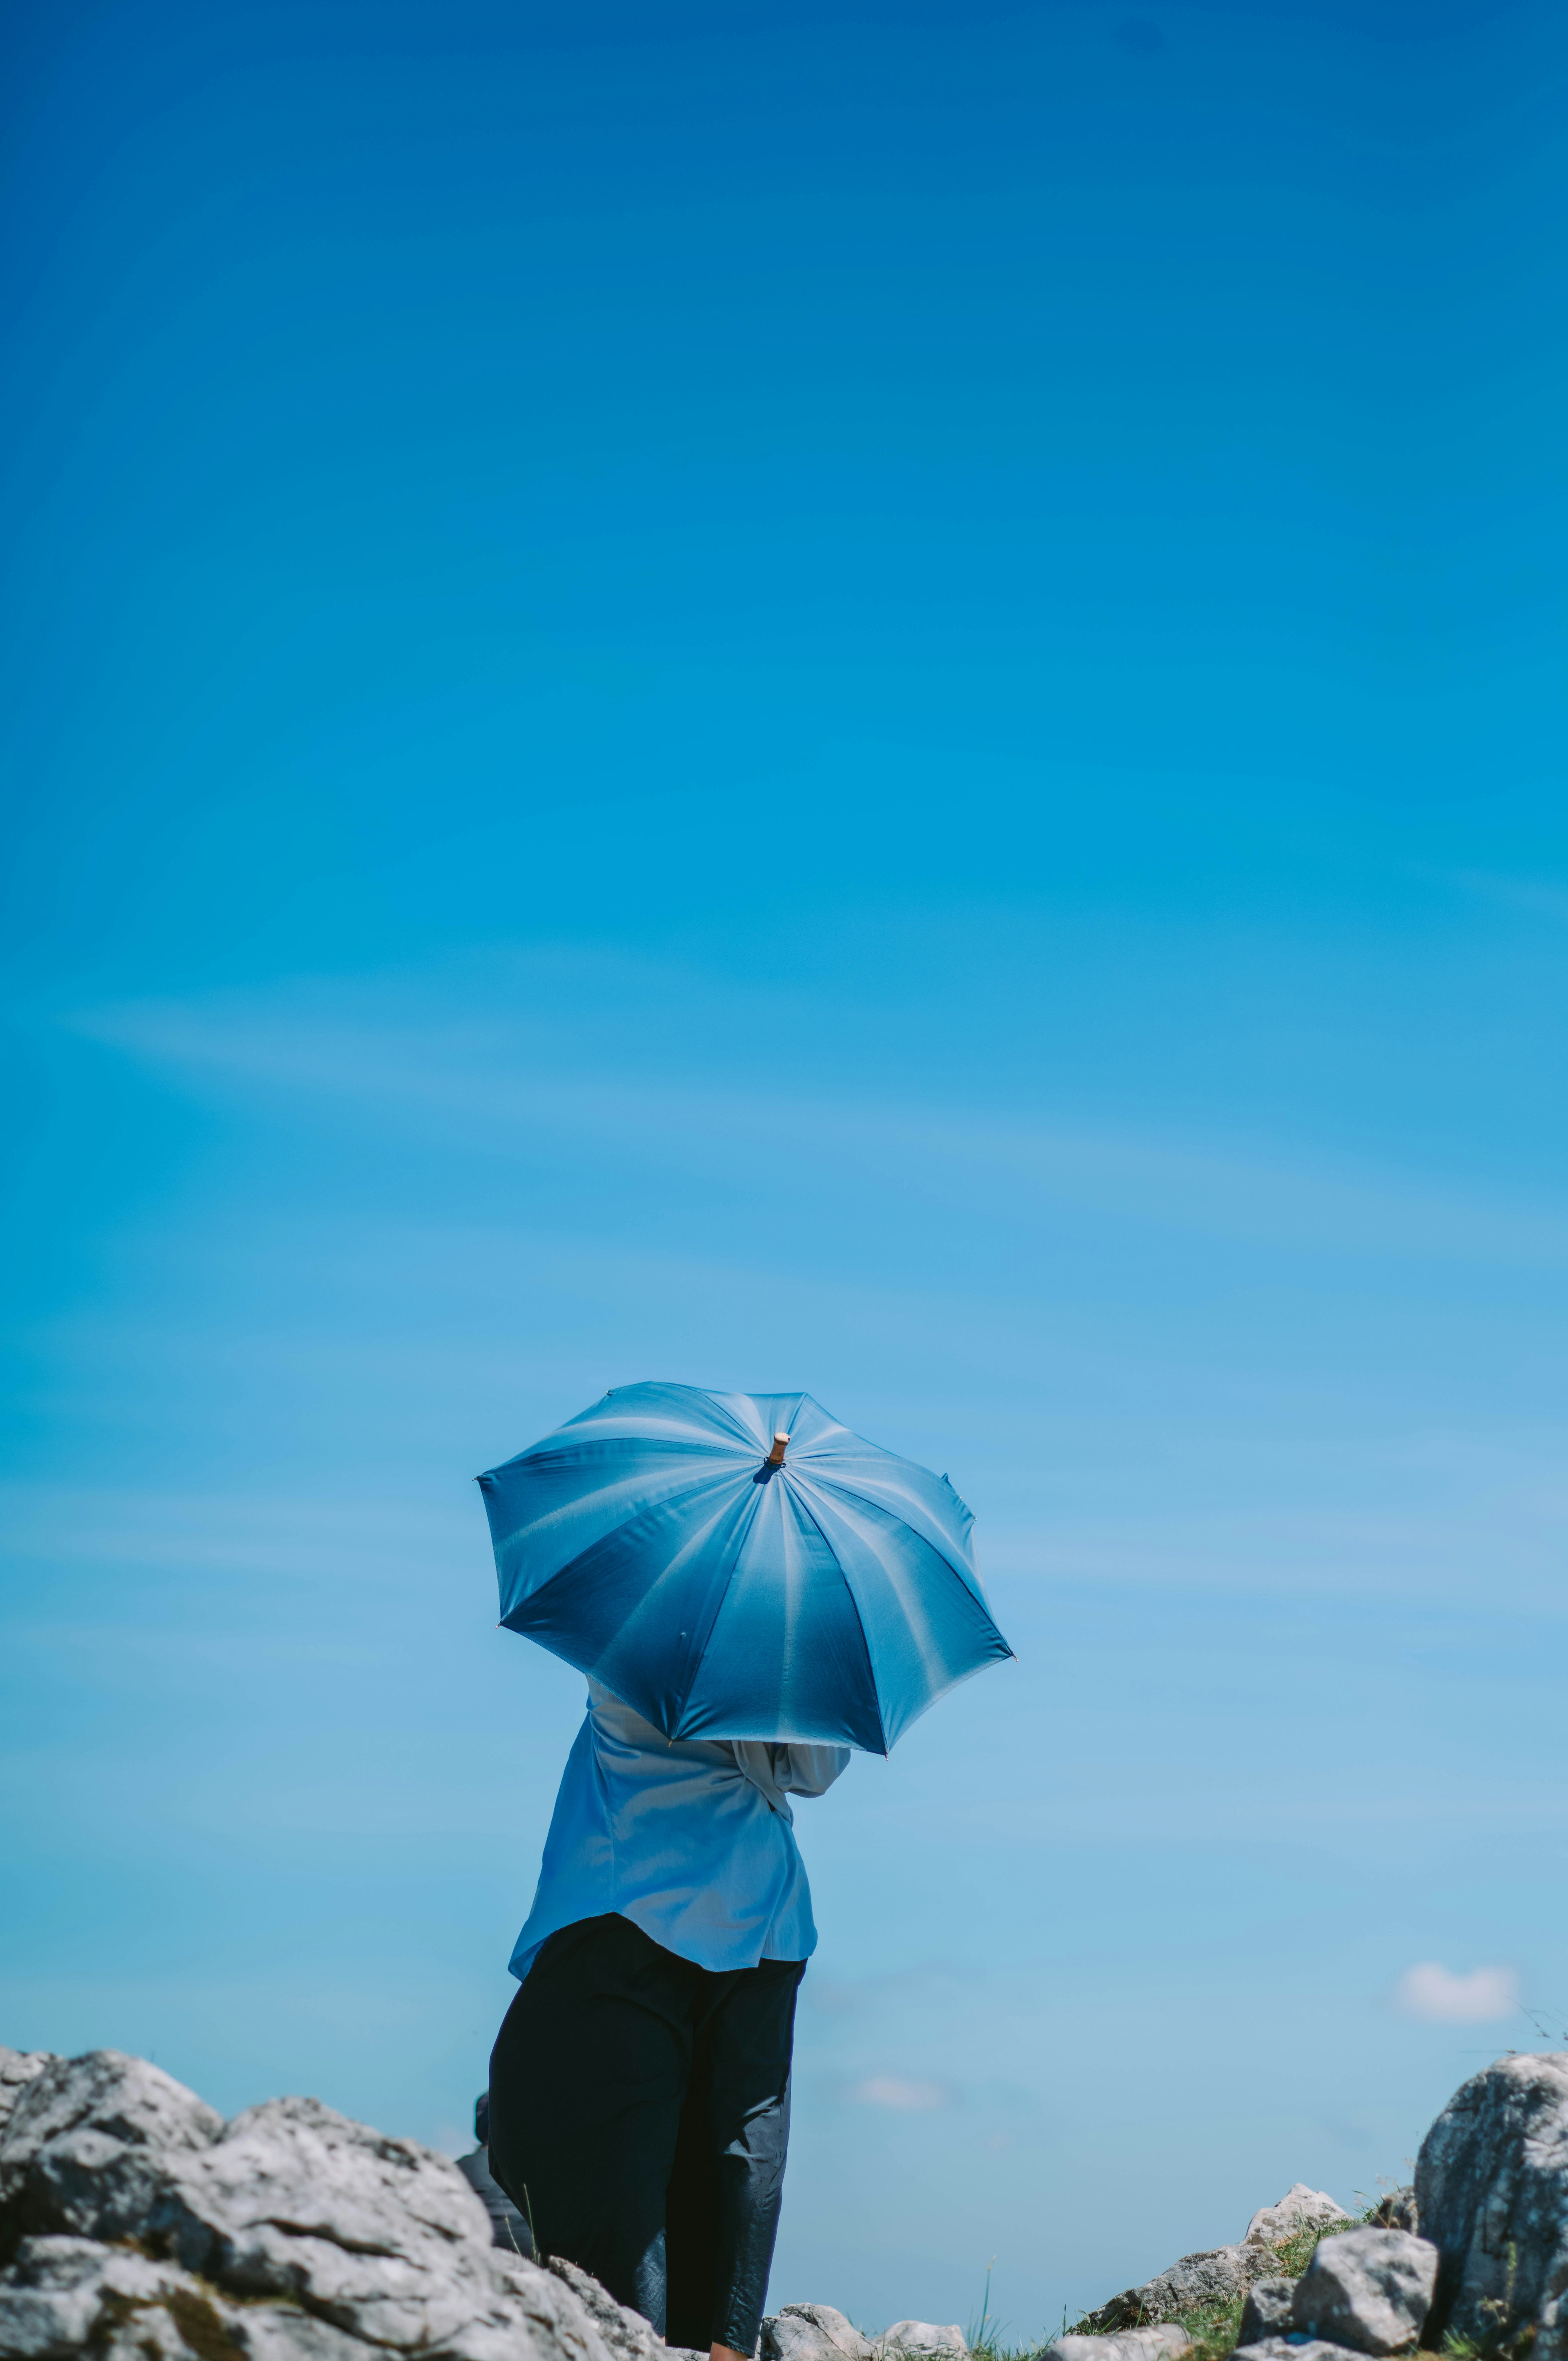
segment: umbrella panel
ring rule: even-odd
[[[624,1442],[573,1439],[554,1448],[535,1448],[478,1478],[489,1519],[502,1594],[503,1621],[530,1595],[640,1513],[701,1488],[722,1471],[733,1483],[751,1474],[755,1456],[739,1447],[685,1439],[661,1440],[656,1454],[645,1448],[630,1455]]]
[[[764,1738],[774,1742],[847,1744],[880,1753],[886,1751],[872,1666],[854,1596],[820,1529],[790,1483],[776,1478],[765,1487],[736,1561],[696,1678],[674,1728],[679,1738]]]
[[[901,1519],[863,1498],[833,1497],[827,1487],[802,1483],[800,1489],[855,1602],[869,1656],[886,1752],[915,1719],[949,1688],[990,1663],[1006,1660],[1013,1654],[965,1571],[948,1553],[937,1551]]]
[[[726,1590],[744,1531],[754,1514],[756,1491],[728,1475],[712,1477],[614,1528],[550,1580],[535,1587],[501,1619],[507,1628],[524,1633],[598,1681],[671,1737]]]

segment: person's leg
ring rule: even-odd
[[[668,2343],[750,2356],[755,2352],[780,2209],[788,2135],[790,2075],[795,1999],[805,1963],[763,1961],[754,1968],[707,1980],[667,2208]]]
[[[710,1974],[694,2013],[698,2027],[665,2202],[667,2311],[665,2334],[668,2344],[707,2351],[714,2333],[711,2326],[719,2250],[719,2192],[718,2163],[710,2124],[711,2061],[706,2022],[728,1979]]]
[[[538,2253],[574,2260],[663,2334],[665,2325],[665,2198],[692,2056],[694,1996],[704,1971],[663,1949],[623,1917],[610,1916],[563,1929],[544,1945],[510,2005],[491,2055],[489,2158],[494,2175],[532,2224]]]

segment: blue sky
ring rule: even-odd
[[[476,1472],[631,1378],[810,1390],[856,1428],[954,1477],[1016,1663],[973,1682],[799,1818],[823,1934],[800,2020],[795,2150],[773,2293],[890,2317],[967,2318],[995,2256],[992,2303],[1021,2335],[1244,2224],[1298,2177],[1343,2195],[1395,2175],[1464,2073],[1568,2025],[1563,1733],[1568,986],[1563,27],[1544,6],[1232,6],[1109,0],[991,6],[196,6],[109,0],[6,19],[4,710],[7,1350],[3,2039],[145,2050],[227,2109],[291,2088],[453,2147],[479,2083],[581,1688],[565,1668],[499,1632]]]

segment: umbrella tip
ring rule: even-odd
[[[773,1440],[773,1446],[765,1464],[772,1467],[781,1466],[784,1463],[786,1449],[790,1437],[786,1432],[775,1431]]]

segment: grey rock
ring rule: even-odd
[[[69,2356],[116,2354],[122,2361],[369,2361],[364,2348],[325,2323],[281,2306],[234,2306],[177,2267],[126,2250],[69,2235],[26,2239],[0,2288],[0,2355],[7,2361],[68,2361]]]
[[[191,2268],[215,2263],[232,2275],[240,2268],[236,2259],[251,2235],[273,2227],[287,2235],[321,2240],[367,2257],[405,2254],[426,2247],[444,2255],[473,2243],[489,2246],[490,2225],[484,2206],[451,2161],[414,2142],[377,2133],[309,2097],[289,2097],[264,2103],[237,2115],[203,2152],[168,2159],[171,2194],[154,2226]],[[287,2291],[258,2283],[254,2293]]]
[[[1292,2314],[1294,2331],[1371,2356],[1384,2356],[1413,2348],[1417,2344],[1431,2301],[1439,2263],[1437,2248],[1425,2240],[1400,2229],[1365,2227],[1322,2240],[1296,2288]]]
[[[53,2233],[110,2239],[139,2235],[162,2189],[166,2158],[199,2152],[223,2130],[223,2118],[181,2083],[147,2061],[105,2049],[71,2059],[54,2058],[20,2084],[0,2133],[0,2240]]]
[[[55,2054],[48,2052],[20,2052],[0,2045],[0,2130],[2,2132],[14,2105],[23,2088],[56,2060]]]
[[[1078,2333],[1105,2334],[1147,2325],[1203,2306],[1227,2302],[1244,2295],[1257,2280],[1275,2274],[1277,2260],[1272,2249],[1259,2241],[1189,2254],[1143,2286],[1124,2291],[1079,2323]]]
[[[53,2140],[86,2125],[122,2143],[162,2149],[196,2151],[209,2145],[224,2130],[223,2117],[181,2083],[148,2061],[112,2050],[97,2050],[74,2059],[47,2058],[40,2070],[25,2077],[5,2129],[0,2154],[7,2169],[25,2165]]]
[[[1192,2349],[1192,2339],[1178,2323],[1158,2323],[1145,2328],[1127,2330],[1105,2335],[1069,2334],[1059,2335],[1047,2348],[1042,2361],[1179,2361]]]
[[[20,2183],[0,2192],[0,2213],[10,2234],[56,2232],[93,2236],[106,2241],[140,2235],[164,2188],[160,2153],[148,2147],[116,2141],[88,2125],[60,2136],[43,2148]]]
[[[365,2347],[325,2322],[290,2308],[270,2304],[226,2307],[225,2316],[229,2338],[245,2361],[368,2361]]]
[[[287,2098],[247,2110],[207,2149],[166,2159],[164,2192],[148,2222],[147,2235],[187,2268],[241,2295],[284,2297],[355,2338],[394,2351],[436,2350],[456,2361],[610,2361],[604,2340],[573,2292],[555,2276],[492,2246],[489,2219],[482,2203],[452,2162],[414,2142],[381,2135],[309,2098]]]
[[[761,2334],[762,2361],[872,2361],[874,2348],[844,2314],[828,2304],[791,2303],[762,2321]]]
[[[229,2310],[180,2269],[129,2251],[66,2235],[25,2239],[0,2288],[0,2353],[9,2361],[56,2361],[90,2348],[95,2353],[124,2347],[128,2355],[149,2357],[153,2352],[172,2361],[191,2352],[202,2361],[226,2361],[238,2352],[227,2330]]]
[[[1297,2282],[1290,2278],[1274,2278],[1258,2280],[1249,2291],[1243,2309],[1237,2340],[1239,2345],[1245,2346],[1272,2338],[1288,2336],[1293,2325],[1292,2312]]]
[[[1296,2343],[1276,2336],[1245,2346],[1238,2346],[1228,2361],[1364,2361],[1364,2356],[1357,2356],[1348,2349],[1322,2340],[1304,2339]]]
[[[10,2238],[24,2236],[16,2268],[0,2281],[1,2352],[102,2351],[107,2360],[126,2342],[125,2361],[363,2361],[363,2344],[440,2353],[451,2361],[611,2361],[604,2342],[580,2301],[559,2279],[493,2248],[486,2208],[447,2158],[352,2124],[312,2100],[285,2100],[248,2111],[231,2125],[159,2070],[112,2052],[51,2062],[22,2082],[0,2141],[0,2202]],[[194,2272],[239,2296],[273,2298],[267,2305],[230,2304],[195,2284]],[[168,2261],[109,2251],[98,2241],[135,2236]]]
[[[99,2336],[116,2312],[155,2304],[175,2286],[195,2288],[183,2274],[135,2255],[76,2236],[58,2235],[25,2239],[0,2289],[0,2355],[43,2357],[79,2351]]]
[[[1307,2225],[1324,2225],[1354,2218],[1328,2193],[1311,2190],[1307,2184],[1297,2182],[1273,2205],[1258,2210],[1248,2224],[1245,2237],[1248,2242],[1278,2246]]]
[[[890,2355],[916,2355],[946,2354],[967,2356],[969,2350],[962,2330],[956,2325],[939,2326],[911,2320],[905,2320],[892,2324],[874,2343],[877,2353]]]
[[[1442,2257],[1427,2334],[1433,2345],[1453,2334],[1500,2352],[1514,2347],[1533,2330],[1532,2361],[1568,2361],[1568,2053],[1505,2057],[1464,2083],[1428,2132],[1418,2159],[1415,2186],[1420,2225]]]
[[[455,2361],[611,2361],[602,2336],[569,2288],[542,2267],[513,2258],[509,2260],[493,2249],[486,2249],[484,2257],[507,2296],[504,2340],[498,2347],[487,2333],[469,2334],[445,2348]]]
[[[487,2208],[455,2164],[411,2141],[386,2137],[309,2099],[285,2099],[247,2111],[229,2125],[184,2087],[146,2062],[110,2052],[35,2061],[0,2052],[10,2104],[0,2136],[0,2233],[15,2264],[0,2274],[0,2361],[389,2361],[401,2354],[448,2361],[673,2361],[650,2327],[571,2266],[555,2274],[493,2246]]]
[[[652,2361],[652,2356],[664,2356],[667,2349],[645,2317],[620,2304],[587,2271],[565,2258],[548,2257],[544,2267],[571,2290],[596,2327],[614,2361]]]
[[[1414,2185],[1409,2185],[1389,2191],[1377,2203],[1371,2213],[1370,2221],[1373,2226],[1392,2227],[1418,2233],[1420,2225]]]

